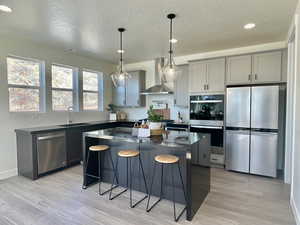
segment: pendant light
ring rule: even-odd
[[[168,14],[167,17],[170,21],[170,27],[169,46],[169,55],[168,60],[166,66],[164,66],[163,71],[164,79],[168,82],[172,82],[175,80],[176,76],[176,65],[174,61],[173,50],[173,44],[177,42],[177,40],[175,39],[173,39],[173,20],[176,16],[175,14],[171,13],[172,14]]]
[[[117,66],[117,71],[111,74],[111,76],[113,83],[115,87],[124,86],[125,86],[125,80],[131,78],[131,75],[125,71],[123,61],[123,56],[124,52],[123,47],[123,32],[126,30],[123,28],[118,28],[118,30],[120,34],[120,48],[118,51],[119,55],[120,53],[120,58],[118,68]]]

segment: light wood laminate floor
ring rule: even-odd
[[[211,225],[295,225],[289,204],[289,186],[277,180],[230,172],[219,169],[212,169],[212,187],[211,192],[205,202],[191,222],[186,221],[183,216],[178,223],[173,222],[172,203],[164,200],[149,213],[145,212],[146,201],[133,209],[129,208],[129,202],[128,195],[123,195],[113,201],[109,201],[107,196],[97,196],[98,184],[86,190],[81,190],[82,178],[82,166],[77,166],[42,178],[36,181],[32,181],[22,177],[15,177],[0,181],[0,225],[16,225],[81,225],[129,225],[188,224]]]

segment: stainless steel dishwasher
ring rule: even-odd
[[[53,132],[49,133],[41,134],[37,136],[37,148],[38,168],[38,174],[42,174],[53,170],[61,168],[66,166],[66,149],[65,132]]]

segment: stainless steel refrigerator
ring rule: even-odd
[[[273,177],[277,177],[277,161],[278,143],[279,121],[279,116],[280,94],[281,86],[277,85],[269,85],[267,86],[257,86],[229,87],[226,91],[226,129],[225,133],[226,169],[235,171]]]

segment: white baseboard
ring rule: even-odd
[[[297,225],[300,225],[300,216],[299,212],[300,213],[296,205],[293,197],[291,197],[290,202],[294,217]]]
[[[10,177],[12,177],[18,175],[17,168],[13,169],[12,169],[4,171],[0,171],[0,180],[6,179]]]

